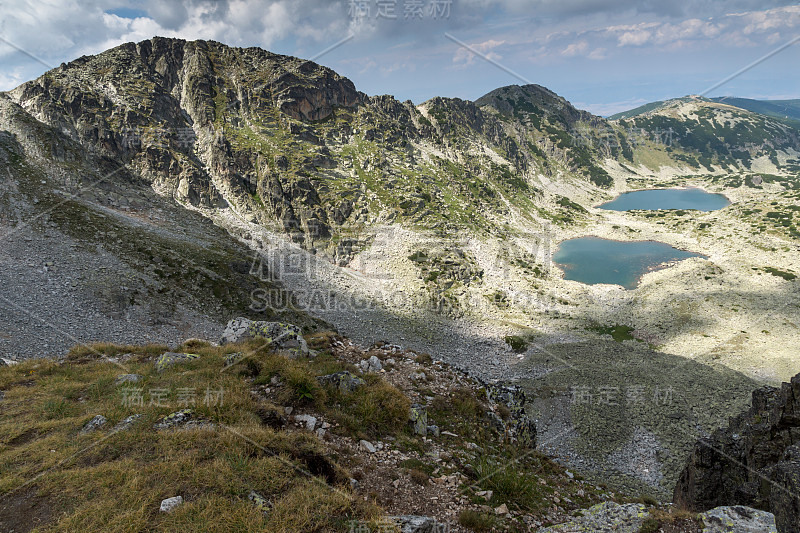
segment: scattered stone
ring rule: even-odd
[[[155,361],[155,368],[159,373],[176,364],[192,360],[199,358],[199,355],[193,354],[170,352],[165,352]]]
[[[268,513],[272,507],[272,503],[264,497],[257,492],[251,490],[249,494],[248,493],[248,498],[254,505],[258,510],[264,513]]]
[[[366,451],[370,453],[375,453],[376,449],[374,445],[368,441],[364,440],[359,441],[359,446]]]
[[[306,414],[301,414],[294,417],[295,421],[301,423],[305,425],[307,430],[313,431],[316,426],[317,422],[317,418],[313,416]]]
[[[741,506],[723,507],[725,506],[712,509],[699,515],[704,524],[703,533],[777,533],[775,518],[772,513]],[[797,531],[798,524],[794,523],[795,530],[783,529],[782,531],[788,533],[792,531]]]
[[[96,415],[84,426],[80,432],[81,434],[85,434],[96,430],[106,424],[107,420],[103,415]]]
[[[365,385],[366,382],[360,377],[354,375],[348,371],[342,371],[335,373],[318,377],[318,381],[322,384],[329,383],[336,387],[341,392],[345,394],[353,392],[359,387]]]
[[[124,374],[118,376],[115,382],[117,386],[124,383],[136,383],[143,379],[143,376],[136,374]]]
[[[364,372],[374,372],[372,373],[380,372],[383,368],[381,363],[377,356],[374,355],[367,359],[360,361],[358,365],[360,369]]]
[[[416,404],[412,404],[410,411],[409,420],[415,434],[423,436],[427,435],[427,413],[423,406]]]
[[[315,433],[318,438],[323,439],[326,433],[326,430],[322,428],[319,428],[315,430]]]
[[[303,338],[301,328],[291,324],[279,322],[253,321],[243,317],[239,317],[228,322],[220,340],[220,344],[234,343],[253,338],[262,338],[275,347],[286,351],[288,356],[309,355],[309,350],[306,342]]]
[[[116,432],[123,431],[128,429],[139,419],[144,415],[141,414],[136,414],[129,416],[124,419],[118,423],[112,428],[112,432]]]
[[[476,495],[482,497],[487,501],[491,500],[491,499],[493,495],[493,491],[489,490],[483,490],[485,491],[480,491],[476,492]]]
[[[509,514],[509,510],[506,504],[504,503],[499,506],[495,508],[494,509],[495,514],[500,515],[505,515]]]
[[[160,507],[160,512],[170,513],[177,507],[182,504],[183,504],[183,500],[182,496],[177,496],[169,498],[162,500]]]

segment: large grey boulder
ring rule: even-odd
[[[545,528],[540,528],[537,533],[568,533],[613,531],[617,533],[638,533],[649,513],[645,505],[641,504],[629,504],[621,505],[614,502],[604,502],[582,511],[582,516],[575,518],[569,522]]]
[[[650,517],[650,510],[644,504],[618,504],[614,502],[605,502],[581,511],[581,515],[566,523],[539,529],[537,533],[573,533],[596,532],[639,533],[646,520]],[[776,533],[774,517],[771,513],[742,506],[717,507],[699,515],[703,524],[703,533]]]
[[[721,506],[700,514],[704,526],[703,533],[776,533],[775,517],[771,513],[742,506]]]
[[[239,317],[228,322],[220,341],[220,345],[239,342],[250,339],[262,339],[276,348],[287,351],[287,355],[309,355],[309,350],[306,342],[302,335],[301,328],[292,324],[281,322],[253,321],[243,317]]]

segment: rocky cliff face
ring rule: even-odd
[[[697,161],[630,132],[630,124],[610,122],[573,107],[568,101],[537,84],[499,88],[474,102],[438,97],[417,106],[386,96],[369,97],[357,91],[351,81],[316,63],[252,48],[232,48],[216,42],[155,38],[137,43],[128,43],[95,56],[81,57],[11,91],[8,96],[33,117],[50,126],[95,155],[126,168],[162,194],[201,208],[231,207],[240,217],[291,235],[295,242],[345,263],[359,243],[352,234],[364,227],[397,222],[438,230],[503,233],[508,222],[535,227],[571,219],[574,214],[561,199],[566,193],[579,202],[595,202],[614,182],[607,165],[634,165],[638,148],[661,152],[662,159],[678,166]],[[766,119],[757,132],[737,124],[749,144],[780,132],[781,142],[764,148],[779,162],[779,151],[797,147],[797,137]],[[636,127],[660,129],[662,122],[651,120]],[[725,146],[726,157],[745,148]],[[748,144],[752,157],[760,150]]]
[[[800,374],[779,388],[767,387],[756,390],[752,397],[752,407],[746,412],[732,419],[728,427],[717,431],[711,437],[698,441],[675,488],[673,501],[680,506],[697,511],[709,509],[721,505],[745,505],[769,511],[775,514],[779,532],[799,532],[800,526]]]
[[[156,38],[138,43],[129,43],[95,56],[79,58],[13,90],[8,96],[36,119],[52,127],[100,157],[123,164],[161,193],[201,208],[233,207],[241,216],[287,233],[307,248],[319,247],[334,257],[348,254],[346,230],[363,225],[404,220],[430,227],[474,225],[491,231],[517,209],[533,222],[554,216],[533,208],[532,197],[545,204],[547,195],[538,177],[573,173],[587,192],[611,182],[599,164],[606,154],[594,144],[582,145],[575,131],[579,123],[589,127],[608,126],[604,120],[576,110],[565,100],[535,85],[494,92],[476,103],[439,97],[418,106],[386,96],[369,97],[357,91],[350,80],[314,63],[253,48],[233,48],[214,42]],[[328,241],[334,234],[346,244],[342,248]]]

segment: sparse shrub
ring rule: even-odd
[[[419,485],[424,485],[428,483],[429,478],[428,474],[420,470],[412,469],[409,473],[412,481]]]
[[[42,415],[47,419],[54,419],[63,418],[67,416],[71,413],[72,409],[71,405],[63,399],[55,399],[54,400],[50,400],[45,403],[42,408]]]
[[[430,354],[422,352],[424,353],[418,353],[415,359],[416,362],[423,365],[428,365],[432,364],[433,360]]]
[[[459,524],[476,532],[483,532],[490,531],[495,525],[496,519],[491,515],[468,509],[462,511],[459,515],[458,520]]]
[[[511,335],[504,337],[504,341],[516,352],[520,353],[525,351],[527,348],[527,342],[522,337],[514,335]]]

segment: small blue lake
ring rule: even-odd
[[[653,189],[627,192],[622,194],[613,200],[598,206],[602,209],[618,211],[625,211],[637,209],[642,210],[655,210],[664,209],[710,211],[718,210],[730,205],[730,201],[722,194],[710,193],[698,188],[687,188],[683,189]]]
[[[587,284],[617,284],[631,290],[636,287],[642,275],[648,272],[666,267],[670,263],[692,257],[707,257],[700,254],[679,250],[667,244],[655,241],[644,241],[624,242],[593,237],[582,237],[562,241],[552,259],[564,271],[564,279],[577,281]]]

